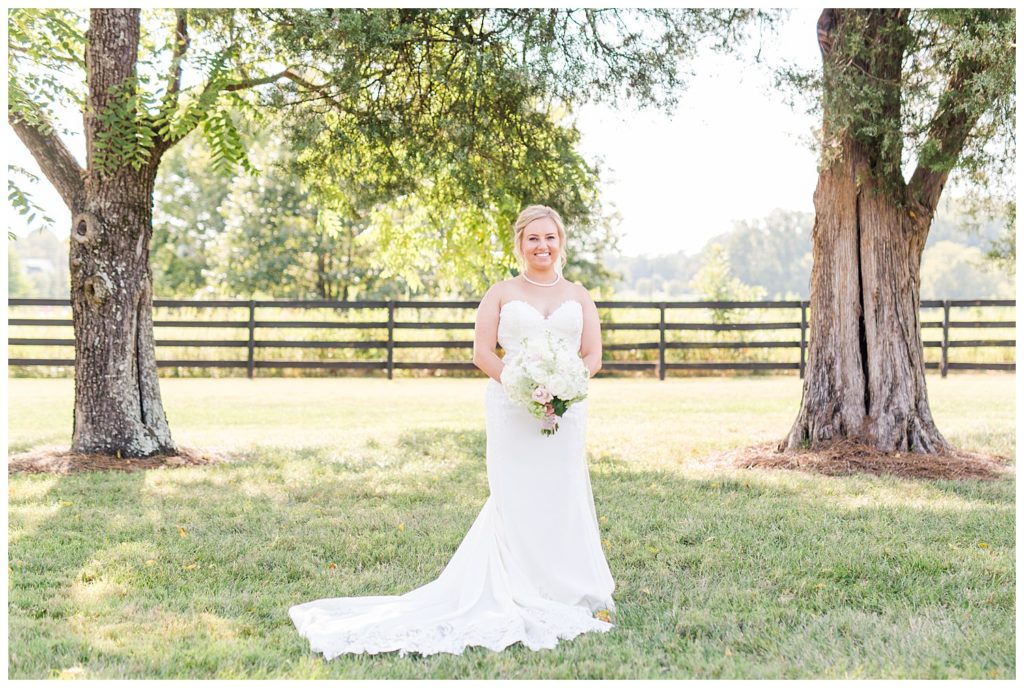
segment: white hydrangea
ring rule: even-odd
[[[589,381],[589,372],[576,351],[572,350],[566,340],[552,335],[549,330],[541,335],[524,339],[517,351],[506,355],[501,380],[506,395],[514,402],[524,407],[534,416],[553,425],[555,429],[543,429],[544,434],[553,434],[557,426],[556,419],[550,415],[553,408],[555,416],[561,416],[570,405],[586,398]],[[555,397],[544,405],[534,399],[534,393],[541,385]]]

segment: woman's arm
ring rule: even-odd
[[[580,285],[580,302],[583,307],[583,330],[581,340],[581,348],[580,355],[592,378],[602,368],[602,344],[599,314],[595,303],[587,290]]]
[[[497,331],[500,307],[500,297],[495,284],[485,293],[477,309],[474,332],[473,363],[490,377],[499,382],[504,363],[495,351],[497,343]]]

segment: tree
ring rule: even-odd
[[[158,135],[148,114],[139,117],[140,97],[136,68],[140,35],[139,10],[92,10],[87,41],[71,13],[10,12],[9,18],[11,87],[9,122],[71,211],[73,219],[70,256],[71,298],[76,346],[74,425],[72,449],[144,456],[174,448],[160,399],[152,334],[151,279],[148,257],[151,228],[152,184],[162,152],[174,142],[169,133]],[[75,47],[84,43],[86,93],[83,99],[87,162],[83,169],[56,131],[40,101],[74,93],[53,76],[41,89],[31,73],[19,75],[19,60],[33,66],[52,58],[53,72],[82,64]],[[169,107],[180,86],[180,59],[165,104]],[[178,24],[178,51],[184,50],[184,21]],[[58,45],[58,51],[42,54]]]
[[[656,256],[630,256],[612,255],[608,257],[607,262],[610,268],[622,276],[618,280],[626,293],[641,294],[645,291],[650,293],[654,278],[659,278],[665,281],[667,289],[670,284],[675,286],[668,294],[672,296],[687,296],[686,286],[700,268],[702,258],[701,254],[689,255],[684,251],[678,251],[673,253]],[[640,280],[647,278],[647,282],[642,290]]]
[[[690,288],[704,300],[711,301],[755,301],[764,299],[765,291],[763,287],[744,284],[742,280],[732,274],[729,252],[721,243],[711,243],[704,249],[704,264],[690,282]],[[746,314],[744,310],[730,308],[714,308],[711,313],[713,324],[725,324],[737,322]]]
[[[31,286],[22,268],[18,253],[13,241],[8,238],[8,297],[27,297],[31,295]]]
[[[71,211],[71,293],[76,355],[73,450],[143,457],[175,450],[160,398],[153,340],[150,251],[154,183],[162,156],[197,126],[211,145],[213,168],[250,167],[230,108],[288,107],[299,119],[293,132],[319,144],[306,149],[333,164],[320,167],[323,194],[340,212],[403,197],[419,204],[431,226],[444,227],[458,201],[472,200],[477,213],[465,232],[441,247],[452,245],[493,261],[492,246],[510,257],[510,236],[494,234],[526,200],[562,206],[563,215],[584,214],[585,198],[554,198],[552,180],[580,165],[564,163],[574,134],[552,125],[551,111],[576,101],[625,94],[644,103],[673,102],[677,63],[704,34],[731,35],[753,12],[725,10],[532,10],[528,9],[254,10],[157,10],[143,18],[139,9],[92,9],[87,20],[70,10],[15,9],[9,12],[9,122]],[[53,122],[52,105],[58,101],[82,107],[86,157],[84,168],[71,152]],[[204,74],[194,85],[187,65]]]
[[[986,254],[986,258],[1013,276],[1016,271],[1016,200],[1006,203],[1005,210],[1006,221],[998,238],[992,241]]]
[[[374,239],[366,208],[346,213],[321,199],[319,172],[303,173],[302,150],[283,136],[286,130],[267,116],[258,123],[240,115],[236,119],[249,159],[260,172],[258,176],[239,171],[229,176],[210,170],[210,149],[195,132],[166,154],[156,181],[152,262],[158,294],[188,296],[198,293],[221,296],[308,298],[329,300],[403,298],[426,294],[436,297],[475,298],[486,288],[483,275],[453,250],[451,260],[412,261],[408,252],[383,257],[379,239]],[[608,223],[594,227],[576,224],[570,226],[572,260],[565,277],[585,283],[592,290],[608,283],[611,278],[596,255],[612,249],[615,237]],[[414,235],[431,249],[438,232],[421,229],[413,218],[406,218],[404,234]],[[555,194],[563,197],[597,180],[562,175],[563,188]],[[404,274],[383,275],[389,258],[402,264]],[[452,222],[465,222],[468,211],[457,209]],[[449,279],[448,290],[440,289],[446,275]],[[450,283],[453,276],[461,288],[453,290]],[[441,270],[453,263],[461,269]],[[398,202],[384,204],[397,210]]]
[[[220,209],[240,173],[228,174],[211,169],[212,153],[199,132],[193,131],[164,155],[154,186],[154,213],[151,258],[157,296],[183,298],[194,297],[205,292],[220,296],[215,290],[206,290],[212,268],[209,248],[225,230],[225,218]]]
[[[937,242],[925,249],[922,256],[921,275],[921,299],[940,299],[1013,298],[1014,290],[1013,282],[986,261],[983,253],[980,249],[946,240]]]
[[[939,452],[951,447],[933,422],[927,396],[919,310],[921,256],[935,210],[951,170],[977,176],[990,169],[1012,169],[1015,78],[1015,12],[1011,9],[908,10],[904,9],[827,9],[820,16],[817,34],[824,65],[818,82],[804,80],[801,84],[822,86],[821,154],[812,235],[811,317],[808,363],[799,413],[784,445],[816,447],[841,438],[852,438],[884,451]],[[916,155],[916,168],[905,181],[902,169]]]
[[[745,283],[765,287],[766,295],[775,298],[783,298],[788,294],[798,294],[805,298],[808,291],[811,262],[810,252],[809,231],[812,221],[810,213],[775,209],[762,219],[735,221],[733,229],[719,239],[728,253],[732,271]]]
[[[365,249],[356,249],[353,239],[362,228],[340,218],[329,208],[320,209],[294,167],[295,150],[283,137],[283,128],[252,122],[250,118],[237,113],[233,117],[241,133],[247,156],[260,173],[256,175],[236,170],[228,174],[210,169],[212,153],[202,137],[193,132],[165,155],[155,186],[154,229],[151,259],[158,295],[186,297],[204,294],[223,298],[245,296],[328,299],[346,299],[359,293],[368,298],[386,297],[383,292],[373,293],[379,271],[370,271]]]
[[[320,202],[295,169],[295,152],[279,132],[266,132],[250,147],[250,156],[263,172],[258,176],[240,175],[235,178],[218,211],[224,222],[224,230],[207,246],[210,263],[208,272],[227,295],[270,296],[332,300],[344,300],[360,295],[368,299],[367,291],[379,286],[386,288],[400,286],[392,279],[390,285],[380,278],[380,271],[370,268],[366,248],[356,244],[356,236],[365,229],[365,222],[354,221]]]
[[[29,286],[23,296],[35,298],[68,298],[68,285],[69,279],[67,246],[53,232],[43,226],[8,242],[9,250],[15,250],[20,263],[26,268],[30,259],[34,264],[34,269],[25,271]]]
[[[38,183],[38,177],[32,174],[20,166],[8,164],[8,200],[12,208],[16,210],[23,216],[26,223],[31,229],[49,229],[53,223],[53,218],[48,216],[29,194],[15,180],[20,177],[23,182]],[[8,239],[16,240],[16,234],[8,228]]]

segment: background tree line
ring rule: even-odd
[[[249,155],[264,172],[257,176],[242,173],[223,175],[209,171],[209,153],[200,139],[190,140],[167,154],[157,186],[152,262],[158,296],[183,298],[248,297],[327,299],[430,298],[444,295],[431,268],[418,270],[414,283],[401,276],[384,276],[384,269],[374,259],[369,223],[344,219],[332,211],[318,208],[290,168],[295,155],[278,136],[252,142]],[[736,222],[732,230],[713,238],[695,255],[680,251],[658,255],[625,256],[617,254],[617,216],[611,212],[587,234],[573,233],[571,274],[609,298],[729,298],[806,299],[809,295],[812,213],[777,209],[762,218]],[[944,200],[932,227],[922,259],[921,298],[1013,298],[1013,261],[1005,259],[1005,219],[971,217],[964,203],[952,198]],[[9,242],[9,295],[58,298],[68,296],[67,246],[54,233],[44,228]],[[476,285],[469,281],[455,296],[474,298]]]
[[[728,298],[808,299],[811,269],[811,232],[813,213],[776,209],[763,218],[737,221],[731,230],[710,239],[698,253],[690,255],[683,251],[651,256],[608,256],[607,267],[622,276],[615,286],[615,293],[630,298],[707,298],[716,293],[729,294]],[[928,237],[922,258],[921,277],[921,299],[960,298],[1014,298],[1014,241],[1006,226],[1012,227],[1012,219],[973,212],[970,200],[951,197],[942,201]],[[708,282],[708,274],[721,275]]]

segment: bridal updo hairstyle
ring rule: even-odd
[[[521,247],[524,231],[528,224],[535,220],[546,217],[551,218],[556,225],[560,241],[560,254],[559,265],[556,271],[560,274],[567,263],[566,240],[566,235],[563,222],[559,213],[552,208],[544,205],[529,205],[521,211],[514,223],[514,235],[513,250],[519,264],[520,272],[525,271],[526,263]]]

